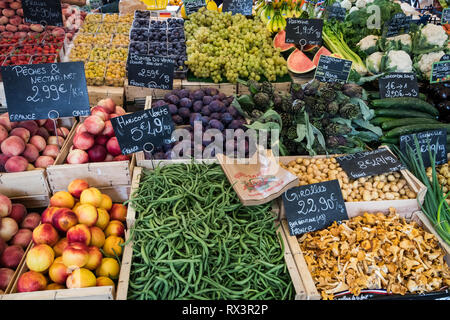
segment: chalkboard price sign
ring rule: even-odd
[[[340,3],[336,2],[331,5],[332,6],[327,6],[326,10],[327,12],[327,19],[332,20],[330,19],[335,19],[339,21],[344,21],[346,16],[346,9],[342,7],[341,7]]]
[[[286,32],[286,36],[285,43],[291,43],[298,44],[302,47],[306,45],[320,45],[322,42],[322,37],[323,19],[307,19],[287,18],[287,24],[285,28]]]
[[[130,54],[128,61],[128,79],[130,85],[134,86],[150,88],[156,88],[166,90],[172,90],[173,86],[174,68],[174,60],[166,57],[134,54]]]
[[[163,106],[137,112],[117,117],[111,119],[111,123],[123,154],[129,154],[141,151],[151,152],[156,148],[162,145],[171,143],[171,137],[175,126],[172,120],[171,115],[167,106]]]
[[[52,0],[22,0],[23,14],[24,14],[25,22],[35,24],[49,25],[56,26],[63,26],[62,10],[60,1]]]
[[[224,0],[223,3],[223,12],[228,12],[228,11],[232,12],[233,15],[239,13],[243,15],[249,16],[252,15],[252,9],[253,1],[251,0]]]
[[[340,221],[348,219],[346,208],[338,180],[329,181],[302,186],[292,188],[286,191],[282,197],[289,229],[292,236],[326,228],[331,225],[334,221]]]
[[[390,21],[386,22],[385,32],[384,32],[386,37],[391,37],[396,36],[402,34],[409,33],[410,29],[410,25],[412,21],[412,16],[407,16],[403,13],[396,13]]]
[[[433,63],[432,68],[430,80],[430,83],[434,83],[450,81],[450,60],[442,61],[441,59],[441,61]]]
[[[419,144],[420,150],[425,167],[431,166],[429,151],[431,150],[431,154],[436,154],[436,165],[447,163],[447,152],[446,145],[447,129],[441,129],[435,130],[422,132],[408,135],[402,135],[400,138],[400,149],[404,154],[407,150],[407,144],[414,150],[416,150],[416,146],[414,136],[416,136]]]
[[[450,22],[450,8],[445,8],[444,10],[443,8],[441,19],[441,23],[442,25],[447,24],[449,24]]]
[[[415,73],[391,73],[387,75],[379,78],[379,89],[381,98],[411,97],[419,97],[419,89],[417,79]]]
[[[390,152],[384,148],[379,148],[377,150],[362,152],[336,157],[336,159],[346,174],[352,179],[356,179],[367,176],[379,175],[384,173],[395,172],[407,168]]]
[[[90,115],[90,107],[87,89],[83,62],[69,62],[65,63],[8,66],[1,69],[10,121],[20,121],[46,119],[79,116],[86,116]]]
[[[206,4],[205,0],[184,0],[183,3],[185,7],[186,16],[196,12],[201,8],[206,6]]]
[[[337,82],[346,83],[348,79],[351,69],[352,61],[329,56],[321,55],[319,61],[315,74],[314,78],[322,82]]]

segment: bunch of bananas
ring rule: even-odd
[[[285,29],[286,24],[286,18],[306,18],[302,9],[302,0],[278,0],[267,2],[263,0],[258,2],[256,9],[256,16],[259,16],[262,21],[267,25],[267,29],[272,32],[278,32]]]

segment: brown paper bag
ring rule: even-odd
[[[223,170],[238,196],[243,205],[248,206],[263,204],[269,202],[278,197],[287,190],[298,185],[299,181],[297,176],[279,166],[278,160],[273,155],[271,150],[257,151],[252,158],[248,159],[245,163],[241,163],[222,154],[216,156]]]
[[[137,0],[121,0],[119,3],[119,13],[122,14],[134,13],[137,10],[147,10],[147,5],[142,2],[143,1]]]

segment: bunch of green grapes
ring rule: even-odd
[[[187,64],[196,77],[203,78],[211,77],[216,83],[226,80],[232,83],[236,83],[238,78],[260,81],[263,75],[270,81],[275,81],[277,76],[282,76],[288,73],[285,59],[280,54],[279,49],[273,47],[270,33],[259,19],[248,19],[241,14],[231,15],[231,12],[221,13],[202,8],[198,12],[191,14],[185,24],[186,41],[188,58]]]

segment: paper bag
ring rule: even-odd
[[[298,185],[299,181],[297,176],[280,167],[278,160],[273,155],[271,150],[263,150],[255,153],[253,157],[249,159],[246,163],[240,163],[234,159],[230,159],[226,155],[220,154],[216,156],[223,170],[238,196],[242,204],[246,206],[259,205],[269,202],[283,194],[287,190]]]
[[[147,5],[142,2],[143,1],[137,0],[120,0],[119,7],[119,13],[122,14],[134,13],[137,9],[142,11],[147,10]]]

